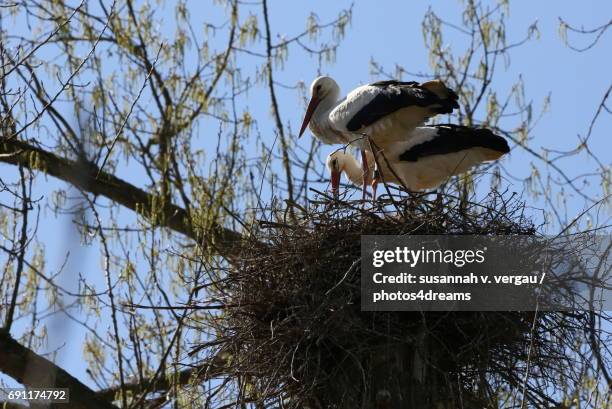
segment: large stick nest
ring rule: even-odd
[[[236,260],[220,283],[216,300],[228,306],[219,322],[220,343],[231,369],[248,381],[251,400],[289,407],[398,407],[384,400],[403,393],[406,401],[421,399],[423,404],[436,403],[450,407],[470,407],[469,402],[477,402],[478,407],[498,407],[494,397],[503,392],[524,390],[528,404],[540,407],[555,403],[545,391],[565,376],[571,378],[568,348],[583,337],[590,313],[532,312],[361,312],[360,307],[360,235],[476,234],[481,235],[535,235],[538,229],[524,214],[524,204],[514,196],[492,194],[482,202],[472,203],[447,197],[431,200],[409,198],[375,207],[326,199],[307,208],[271,209],[272,220],[262,221],[259,228],[238,249]],[[528,365],[529,380],[523,384]]]

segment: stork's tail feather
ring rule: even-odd
[[[491,130],[484,128],[472,128],[471,131],[479,146],[496,152],[500,154],[496,158],[501,156],[509,152],[510,150],[509,146],[505,138],[495,134]]]
[[[486,160],[495,160],[506,154],[511,150],[505,138],[494,133],[489,129],[472,127],[457,125],[442,125],[442,127],[449,129],[453,135],[452,137],[458,140],[463,140],[465,145],[474,147],[479,149],[486,158]]]
[[[439,80],[433,80],[421,84],[421,87],[430,91],[436,95],[440,100],[441,107],[436,112],[440,114],[451,113],[454,109],[459,108],[458,100],[458,96],[455,91],[449,88],[445,85],[443,81]]]
[[[510,150],[509,146],[505,138],[496,134],[489,129],[481,127],[474,127],[452,124],[439,124],[434,127],[438,128],[439,133],[455,139],[460,139],[471,142],[475,146],[494,150],[502,154],[507,154]]]
[[[493,160],[497,159],[510,151],[507,141],[502,137],[493,133],[490,129],[478,128],[451,124],[433,125],[436,130],[436,136],[414,145],[400,155],[399,158],[403,161],[414,162],[428,156],[451,154],[462,151],[471,149],[475,149],[481,152],[485,158],[484,160]]]

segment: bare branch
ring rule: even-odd
[[[86,162],[78,162],[64,158],[24,142],[13,140],[5,141],[0,146],[0,162],[23,166],[32,169],[36,169],[67,182],[81,190],[97,195],[101,195],[150,219],[154,204],[159,198],[115,176],[102,171],[97,178],[98,170],[94,164]],[[231,257],[231,250],[234,244],[241,239],[241,235],[235,231],[219,226],[213,226],[211,238],[202,236],[203,232],[198,229],[202,226],[190,226],[186,211],[182,208],[173,204],[166,204],[160,219],[154,221],[160,225],[171,229],[199,242],[203,241],[212,246],[217,253],[225,257]]]
[[[0,371],[26,386],[35,387],[45,387],[70,388],[70,401],[61,407],[68,409],[116,409],[116,407],[95,394],[95,392],[52,362],[23,346],[11,337],[7,332],[0,331]],[[49,379],[49,374],[55,374],[55,380]]]

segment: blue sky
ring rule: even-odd
[[[515,0],[510,2],[510,16],[507,28],[509,42],[524,38],[529,25],[537,20],[541,37],[512,51],[510,67],[501,69],[492,87],[507,90],[522,74],[528,97],[538,107],[550,92],[552,98],[550,110],[542,119],[534,133],[533,148],[544,146],[563,150],[576,147],[576,135],[585,133],[599,101],[612,80],[611,35],[604,36],[596,48],[581,54],[566,48],[558,34],[559,16],[576,26],[593,27],[605,23],[612,15],[612,1],[527,1]],[[460,22],[461,3],[456,0],[440,1],[359,1],[354,4],[352,22],[337,53],[335,63],[323,67],[322,72],[336,78],[344,94],[359,85],[377,79],[370,76],[370,60],[374,59],[391,72],[396,63],[413,72],[429,72],[428,55],[423,43],[421,23],[424,14],[429,7],[450,22]],[[43,211],[43,221],[39,230],[39,239],[46,247],[49,271],[58,270],[69,251],[70,257],[62,281],[70,288],[80,272],[95,281],[94,277],[102,277],[101,262],[97,246],[82,246],[70,222],[71,217],[54,215],[48,209]],[[349,1],[314,1],[304,2],[269,0],[273,33],[292,35],[301,32],[311,11],[316,12],[322,23],[334,19],[340,10],[349,6]],[[56,321],[49,330],[48,352],[59,348],[57,363],[87,383],[85,363],[81,357],[82,335],[78,326]],[[276,74],[276,81],[289,85],[302,81],[308,85],[317,74],[317,59],[293,48],[284,69]],[[277,87],[283,121],[289,122],[294,133],[299,128],[304,112],[304,101],[296,91]],[[271,133],[273,128],[266,87],[259,86],[251,92],[245,106],[258,121],[262,133]],[[609,132],[612,127],[612,116],[606,115],[598,122],[592,142],[604,163],[611,165],[612,143]],[[526,165],[532,159],[517,148],[506,161],[506,165],[513,174],[525,176],[531,171]],[[50,198],[50,192],[61,184],[50,178],[39,177],[36,193]],[[210,1],[188,1],[191,15],[210,17]],[[567,167],[593,169],[595,164],[581,157],[567,161]],[[577,214],[584,206],[583,200],[570,196],[570,214]],[[9,174],[15,170],[6,165],[0,165],[0,172]],[[308,134],[297,143],[309,146]],[[130,181],[138,185],[140,181],[132,175]],[[584,38],[574,38],[578,44],[584,43]],[[325,147],[324,155],[331,151],[332,147]],[[100,334],[108,330],[101,324]],[[521,192],[521,184],[512,188]],[[449,36],[449,42],[460,41]],[[133,221],[128,215],[124,220]]]

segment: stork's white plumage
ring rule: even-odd
[[[361,149],[363,169],[367,177],[369,170],[368,162],[363,150],[371,148],[366,136],[377,146],[384,149],[390,143],[405,140],[417,126],[424,124],[430,118],[438,114],[449,113],[458,107],[456,94],[440,81],[431,81],[421,84],[416,82],[386,81],[377,82],[359,87],[348,94],[346,98],[339,101],[340,88],[332,78],[323,76],[315,79],[311,85],[311,98],[299,134],[300,138],[308,125],[314,135],[325,144],[351,144]]]
[[[389,144],[377,157],[379,175],[369,175],[373,180],[372,184],[375,198],[377,184],[381,179],[388,183],[401,184],[412,190],[418,190],[434,188],[452,176],[460,174],[483,162],[494,160],[509,152],[509,148],[505,139],[486,129],[452,125],[437,125],[416,128],[407,140]],[[332,176],[332,191],[337,192],[341,173],[345,172],[352,182],[359,185],[363,184],[363,176],[358,178],[359,166],[355,158],[339,150],[328,156],[327,164]],[[373,161],[373,154],[368,151],[369,158]]]
[[[344,144],[355,143],[357,147],[368,147],[364,142],[364,134],[368,136],[379,146],[385,147],[386,143],[404,140],[418,126],[437,114],[449,113],[458,106],[457,95],[440,81],[431,81],[421,84],[414,82],[386,81],[377,82],[356,88],[343,99],[338,101],[340,90],[336,82],[331,77],[318,77],[311,85],[311,99],[299,135],[303,134],[308,125],[314,135],[326,144]]]

